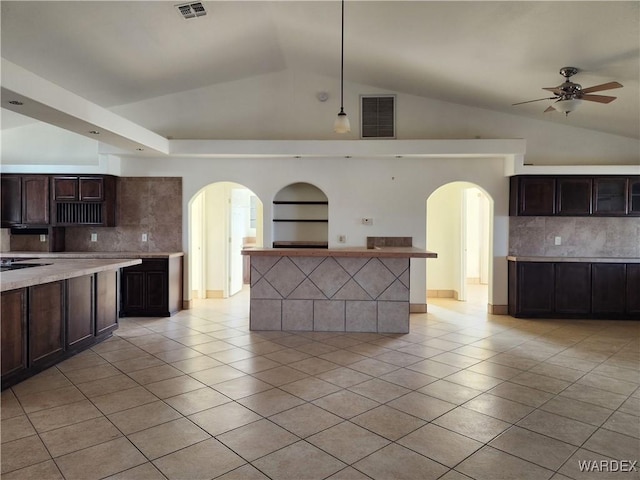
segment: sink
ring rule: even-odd
[[[8,263],[0,265],[0,272],[2,272],[22,269],[27,268],[42,266],[50,265],[52,264],[44,263],[37,263],[39,264],[33,263],[26,264],[14,263]]]

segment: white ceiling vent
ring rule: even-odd
[[[206,11],[204,7],[201,2],[197,2],[193,3],[188,3],[177,5],[175,7],[185,19],[193,18],[206,15]]]
[[[395,95],[367,96],[361,96],[361,138],[395,138]]]

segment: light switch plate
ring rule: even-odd
[[[141,239],[142,237],[142,242],[146,242],[148,241],[148,237],[147,233],[142,233]]]
[[[91,233],[91,238],[90,236],[91,242],[97,242],[97,233]]]
[[[557,247],[558,246],[562,244],[562,240],[560,236],[555,236],[554,243]]]

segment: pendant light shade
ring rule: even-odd
[[[350,123],[346,113],[341,109],[340,113],[338,113],[337,117],[334,123],[334,131],[339,134],[348,133],[350,132]]]
[[[341,41],[341,60],[340,83],[340,98],[341,102],[340,106],[340,110],[334,123],[334,131],[337,133],[342,134],[350,132],[350,123],[346,113],[344,112],[343,101],[343,97],[344,83],[343,79],[344,63],[344,0],[342,0]]]

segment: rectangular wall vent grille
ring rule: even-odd
[[[61,203],[60,202],[56,204],[56,220],[57,224],[103,224],[103,212],[102,203],[65,202]]]
[[[193,18],[201,16],[206,15],[206,10],[201,2],[196,2],[194,3],[189,3],[177,5],[175,7],[181,14],[185,19]]]
[[[361,134],[362,138],[395,138],[395,95],[385,95],[383,96],[361,96],[361,118],[362,122],[361,129]]]

